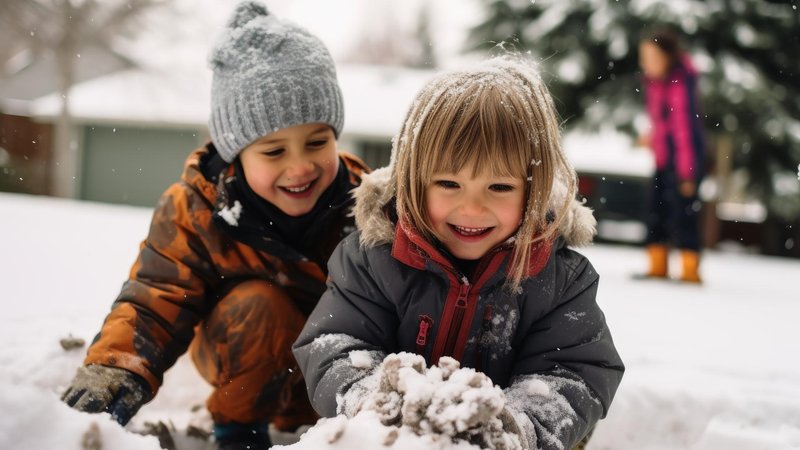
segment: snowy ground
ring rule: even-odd
[[[684,449],[777,450],[800,448],[800,333],[797,326],[800,309],[797,280],[800,275],[800,261],[731,253],[708,252],[704,265],[705,286],[699,287],[663,282],[632,282],[628,276],[645,265],[639,249],[599,245],[584,250],[601,274],[599,299],[628,369],[608,419],[600,423],[589,449],[640,450]],[[158,439],[127,433],[103,415],[93,416],[72,411],[58,400],[86,349],[64,351],[58,341],[70,335],[91,341],[123,281],[149,224],[150,210],[0,193],[0,340],[0,449],[81,449],[85,433],[95,424],[108,449],[159,449]],[[143,408],[130,427],[141,431],[146,421],[162,421],[179,431],[172,434],[178,450],[206,450],[212,446],[183,433],[189,423],[208,427],[207,417],[195,408],[210,391],[185,358],[169,372],[157,400]]]

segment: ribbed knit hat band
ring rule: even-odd
[[[257,139],[280,129],[308,123],[325,123],[331,126],[337,138],[343,125],[344,106],[332,58],[322,42],[301,27],[270,15],[263,4],[253,1],[244,1],[237,6],[224,32],[210,55],[210,62],[213,72],[209,128],[212,140],[220,155],[226,162],[232,162],[245,147]]]

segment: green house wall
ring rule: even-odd
[[[121,127],[91,125],[83,127],[83,147],[80,198],[85,200],[142,206],[154,206],[162,192],[171,184],[179,180],[185,158],[189,153],[203,143],[200,131],[191,129],[151,129],[135,127]]]

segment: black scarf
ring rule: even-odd
[[[335,178],[331,184],[322,194],[310,212],[299,216],[289,216],[276,206],[255,193],[246,181],[239,157],[238,157],[234,162],[235,181],[231,184],[232,197],[238,197],[242,205],[246,205],[246,210],[254,212],[249,218],[260,224],[259,228],[300,250],[305,254],[304,244],[313,244],[314,239],[310,239],[324,224],[331,211],[336,209],[350,199],[349,192],[354,186],[350,185],[349,175],[344,162],[340,160],[339,169]]]

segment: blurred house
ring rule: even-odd
[[[9,57],[3,59],[0,74],[0,190],[7,191],[46,194],[51,192],[49,163],[52,147],[52,125],[38,122],[30,118],[30,101],[52,93],[58,84],[55,58],[51,52],[9,47],[4,54]],[[77,83],[133,67],[134,63],[121,52],[92,45],[80,47],[79,54],[84,63],[76,65],[74,76]]]

